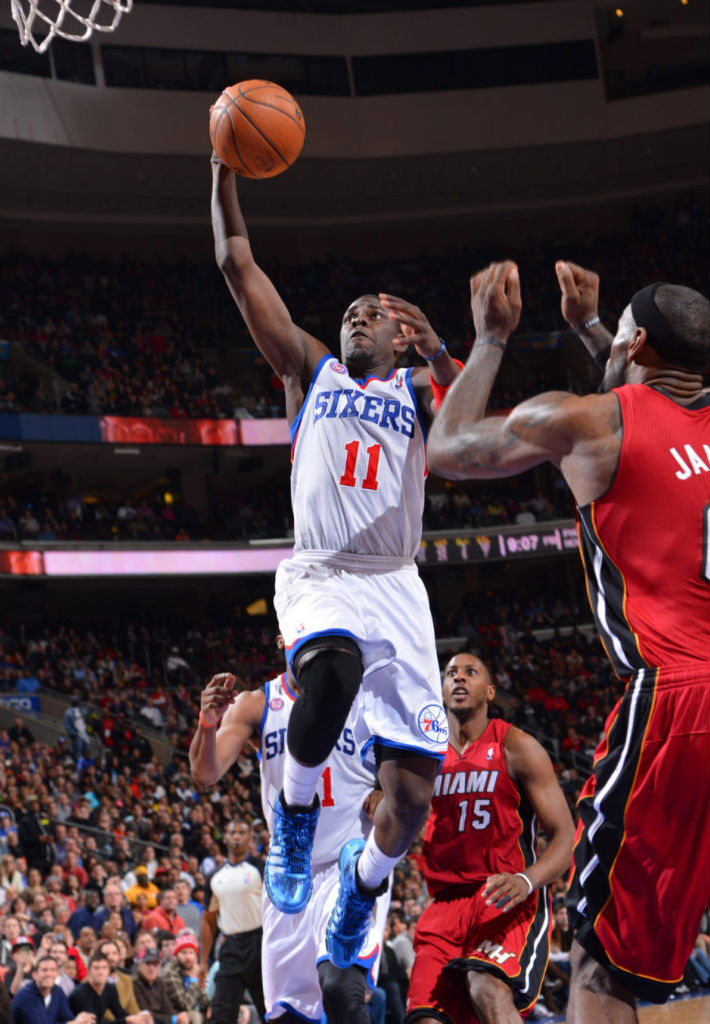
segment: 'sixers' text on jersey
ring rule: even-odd
[[[411,378],[411,369],[397,369],[385,380],[377,378],[354,379],[335,357],[325,356],[317,366],[306,399],[291,428],[293,466],[291,484],[296,550],[323,551],[413,559],[420,547],[426,471],[425,430]]]

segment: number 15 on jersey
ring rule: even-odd
[[[491,815],[489,809],[491,801],[490,798],[479,798],[472,801],[468,800],[463,800],[458,803],[459,814],[458,831],[463,833],[468,825],[477,830],[482,830],[488,827],[491,819]],[[470,808],[470,822],[469,819],[469,806]]]

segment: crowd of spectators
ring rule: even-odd
[[[35,632],[21,626],[16,632],[0,631],[0,690],[31,694],[46,688],[69,698],[75,695],[81,698],[83,714],[91,735],[97,736],[121,765],[145,754],[145,750],[134,750],[136,726],[149,727],[178,749],[187,749],[201,684],[215,672],[228,668],[238,676],[246,688],[253,688],[280,671],[279,655],[273,643],[272,621],[246,617],[236,625],[215,626],[204,631],[194,628],[182,631],[178,625],[151,628],[131,625],[110,634],[69,626],[45,627]]]
[[[529,526],[541,522],[574,517],[572,501],[566,488],[551,488],[549,496],[537,491],[526,496],[522,494],[517,480],[511,488],[509,481],[502,481],[496,485],[487,480],[484,487],[479,483],[472,485],[459,485],[438,491],[428,490],[423,519],[425,530],[470,529],[508,525]]]
[[[287,458],[281,472],[266,482],[245,486],[243,492],[233,500],[217,499],[209,501],[207,511],[201,516],[177,493],[166,492],[165,487],[117,500],[84,493],[61,474],[55,474],[47,489],[41,479],[15,482],[0,499],[0,542],[103,541],[158,543],[228,539],[238,541],[293,536]]]
[[[0,542],[111,541],[154,543],[228,539],[235,541],[293,537],[293,523],[288,492],[288,477],[284,474],[258,487],[251,487],[233,504],[215,503],[203,520],[187,503],[170,497],[169,503],[161,492],[126,499],[117,504],[82,496],[74,489],[63,495],[61,488],[48,491],[36,486],[28,486],[23,494],[8,494],[0,500]],[[423,520],[425,530],[469,529],[509,525],[531,525],[537,522],[572,517],[573,511],[567,491],[555,489],[549,498],[538,491],[523,498],[518,487],[512,488],[504,481],[498,484],[464,485],[428,491]]]
[[[102,259],[75,252],[57,260],[13,252],[0,261],[0,282],[7,300],[0,315],[0,337],[22,342],[27,351],[64,381],[58,409],[55,389],[26,366],[15,379],[0,384],[0,410],[193,418],[283,416],[284,391],[265,361],[257,355],[214,263],[164,261],[153,263],[134,258]],[[703,269],[708,263],[707,212],[696,197],[687,196],[672,211],[640,204],[614,232],[541,228],[538,238],[525,237],[512,242],[490,232],[463,249],[419,253],[415,259],[360,262],[339,256],[299,266],[268,258],[263,263],[300,326],[336,346],[343,308],[358,294],[377,291],[399,294],[420,306],[456,356],[465,358],[473,341],[468,294],[468,274],[503,254],[519,261],[524,298],[520,333],[564,331],[553,265],[560,256],[599,269],[602,274],[601,315],[612,326],[631,293],[647,281],[665,279],[704,289]],[[535,360],[527,350],[525,366],[503,367],[492,401],[510,406],[530,391],[569,384],[555,356]]]
[[[74,492],[64,497],[57,491],[47,492],[40,488],[30,487],[25,495],[7,494],[0,504],[0,541],[24,542],[81,541],[176,542],[213,538],[219,535],[200,521],[194,510],[184,502],[166,501],[163,494],[157,493],[133,499],[128,498],[116,504],[85,497]]]
[[[0,541],[24,542],[81,541],[97,540],[163,542],[185,541],[204,538],[205,534],[193,510],[182,504],[176,506],[166,503],[160,494],[133,502],[129,498],[117,505],[87,501],[77,494],[62,500],[59,495],[41,492],[29,501],[23,501],[11,494],[6,496],[0,508]]]
[[[241,688],[253,689],[282,670],[281,656],[274,645],[275,623],[268,617],[243,616],[236,624],[181,630],[179,624],[157,626],[131,625],[109,634],[68,625],[0,632],[0,691],[33,694],[45,689],[81,702],[77,713],[105,759],[116,772],[151,755],[142,731],[161,738],[179,753],[188,749],[203,683],[215,672],[229,670],[237,676]],[[490,666],[498,686],[498,704],[509,719],[544,735],[561,766],[574,767],[573,752],[588,755],[618,692],[598,642],[589,639],[590,616],[582,599],[560,597],[557,590],[523,601],[492,597],[476,606],[467,600],[456,614],[434,613],[442,656],[463,646],[479,649]],[[65,719],[64,727],[66,747],[79,754],[75,727]]]

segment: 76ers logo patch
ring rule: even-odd
[[[271,711],[277,712],[281,710],[284,706],[284,702],[282,698],[278,697],[272,697],[269,702],[269,707]]]
[[[419,711],[417,722],[420,731],[427,741],[436,744],[448,742],[449,732],[448,722],[445,710],[441,705],[433,703],[426,706]]]
[[[342,374],[346,374],[347,370],[345,366],[337,361],[332,364],[332,370],[337,373]]]

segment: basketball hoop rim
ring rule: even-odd
[[[11,14],[18,28],[21,43],[24,47],[29,44],[39,53],[45,53],[55,36],[71,42],[86,42],[92,35],[94,31],[113,32],[117,27],[123,15],[131,11],[134,0],[94,0],[87,16],[72,9],[73,0],[52,0],[52,5],[57,8],[53,15],[47,13],[42,7],[43,0],[11,0]],[[109,21],[102,23],[97,20],[99,13],[107,9],[113,10]],[[67,21],[69,28],[65,27]]]

